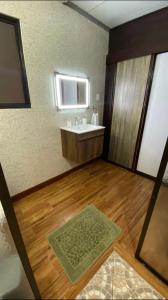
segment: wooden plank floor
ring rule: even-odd
[[[91,203],[93,204],[121,227],[123,231],[122,235],[116,243],[118,247],[122,248],[128,255],[133,256],[136,248],[138,239],[142,226],[144,217],[151,194],[154,183],[150,180],[100,160],[97,160],[92,163],[52,184],[18,201],[14,204],[16,214],[21,230],[30,261],[39,289],[43,299],[73,299],[86,284],[111,252],[114,245],[111,246],[102,256],[89,270],[78,283],[74,284],[70,283],[62,267],[48,244],[47,236],[55,229],[67,221],[82,210],[85,206]]]

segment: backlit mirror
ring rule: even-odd
[[[89,106],[89,81],[87,78],[83,78],[71,76],[55,73],[55,89],[56,93],[57,105],[59,109],[83,108],[85,108]]]

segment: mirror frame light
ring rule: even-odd
[[[88,78],[84,78],[67,75],[62,74],[58,73],[55,72],[54,75],[55,93],[55,97],[57,100],[57,107],[60,109],[68,109],[83,108],[87,108],[89,107],[90,99],[90,87],[89,80]],[[60,82],[61,79],[69,80],[71,81],[82,82],[86,83],[86,104],[67,105],[62,105],[61,101],[61,97]]]

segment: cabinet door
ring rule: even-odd
[[[149,70],[151,56],[142,57],[128,60],[118,63],[117,66],[116,81],[115,90],[113,110],[112,120],[109,152],[108,159],[121,165],[129,168],[133,168],[132,167],[136,143],[140,120],[141,116],[145,93]]]
[[[78,144],[78,152],[79,162],[84,162],[89,161],[93,159],[101,156],[103,149],[103,135],[99,135],[89,139],[83,140],[81,140]]]

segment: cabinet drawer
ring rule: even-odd
[[[96,138],[96,137],[104,135],[104,129],[99,129],[101,130],[98,130],[91,132],[80,134],[78,136],[78,141],[88,140],[89,139]]]

